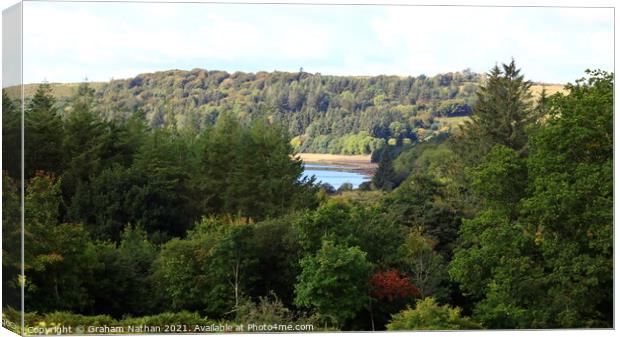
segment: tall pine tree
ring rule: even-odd
[[[496,144],[503,145],[520,153],[526,152],[527,137],[526,128],[535,121],[530,90],[532,83],[525,80],[513,59],[509,64],[503,64],[501,68],[496,65],[488,74],[487,82],[480,87],[477,96],[477,101],[474,106],[470,121],[466,122],[462,129],[463,133],[458,147],[464,159],[475,164]]]
[[[62,160],[63,124],[55,106],[56,101],[52,94],[52,87],[47,83],[41,83],[39,87],[29,103],[25,112],[25,142],[24,146],[25,174],[26,178],[34,176],[35,171],[39,170],[57,173],[61,171]]]

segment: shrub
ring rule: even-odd
[[[408,308],[392,316],[391,322],[387,324],[388,330],[449,330],[478,329],[482,327],[467,317],[462,317],[460,307],[452,308],[447,305],[442,306],[437,304],[434,298],[429,297],[418,301],[415,309]]]

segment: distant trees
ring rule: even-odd
[[[416,128],[431,129],[434,117],[464,115],[470,111],[475,98],[475,86],[482,79],[479,75],[471,73],[467,76],[460,73],[443,74],[432,77],[423,76],[402,78],[393,76],[379,76],[368,78],[285,72],[232,73],[196,69],[189,71],[168,71],[141,75],[132,79],[111,81],[102,85],[95,98],[97,110],[108,119],[124,119],[139,111],[144,114],[147,125],[155,128],[175,124],[180,129],[191,129],[198,131],[212,125],[223,111],[233,111],[244,123],[263,118],[279,123],[296,140],[295,151],[347,154],[367,154],[379,148],[392,139],[400,144],[416,139]],[[57,105],[62,110],[71,103],[61,99]]]

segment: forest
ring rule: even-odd
[[[139,75],[125,80],[115,80],[94,85],[94,109],[106,120],[126,119],[136,113],[144,118],[148,126],[156,128],[166,124],[174,124],[181,128],[199,131],[214,123],[222,112],[232,112],[243,122],[261,119],[276,121],[288,130],[295,151],[304,152],[350,154],[369,154],[387,142],[409,143],[447,131],[446,126],[434,119],[438,117],[469,115],[475,96],[476,86],[484,76],[467,70],[428,77],[423,75],[416,77],[381,76],[371,77],[333,76],[306,73],[302,69],[297,73],[280,72],[236,73],[213,70],[194,69],[190,71],[173,70]],[[72,107],[68,88],[59,88],[60,95],[57,99],[59,114],[69,114]]]
[[[191,333],[196,325],[249,323],[311,325],[319,331],[595,328],[613,328],[613,74],[594,69],[553,95],[532,96],[532,85],[513,61],[492,68],[486,75],[454,73],[449,77],[395,79],[386,77],[362,79],[283,73],[236,74],[173,71],[109,83],[96,90],[85,82],[69,97],[54,97],[50,84],[41,84],[26,102],[24,160],[25,278],[20,278],[20,167],[19,148],[21,118],[18,105],[3,91],[3,319],[19,322],[19,286],[25,286],[26,325],[183,325]],[[311,178],[301,179],[304,163],[294,155],[301,150],[343,153],[373,152],[379,164],[372,182],[355,191],[335,192]],[[433,117],[465,114],[470,116],[464,124],[422,142],[418,131],[432,127]],[[341,138],[361,134],[380,140],[355,152],[329,146]],[[314,144],[323,135],[331,139],[326,146]],[[176,89],[172,93],[158,89],[164,83]]]

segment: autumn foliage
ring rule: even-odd
[[[386,299],[391,302],[399,298],[414,297],[420,296],[420,292],[418,288],[410,282],[407,277],[401,277],[397,271],[392,269],[387,271],[378,271],[370,278],[371,290],[371,296],[378,299]]]

